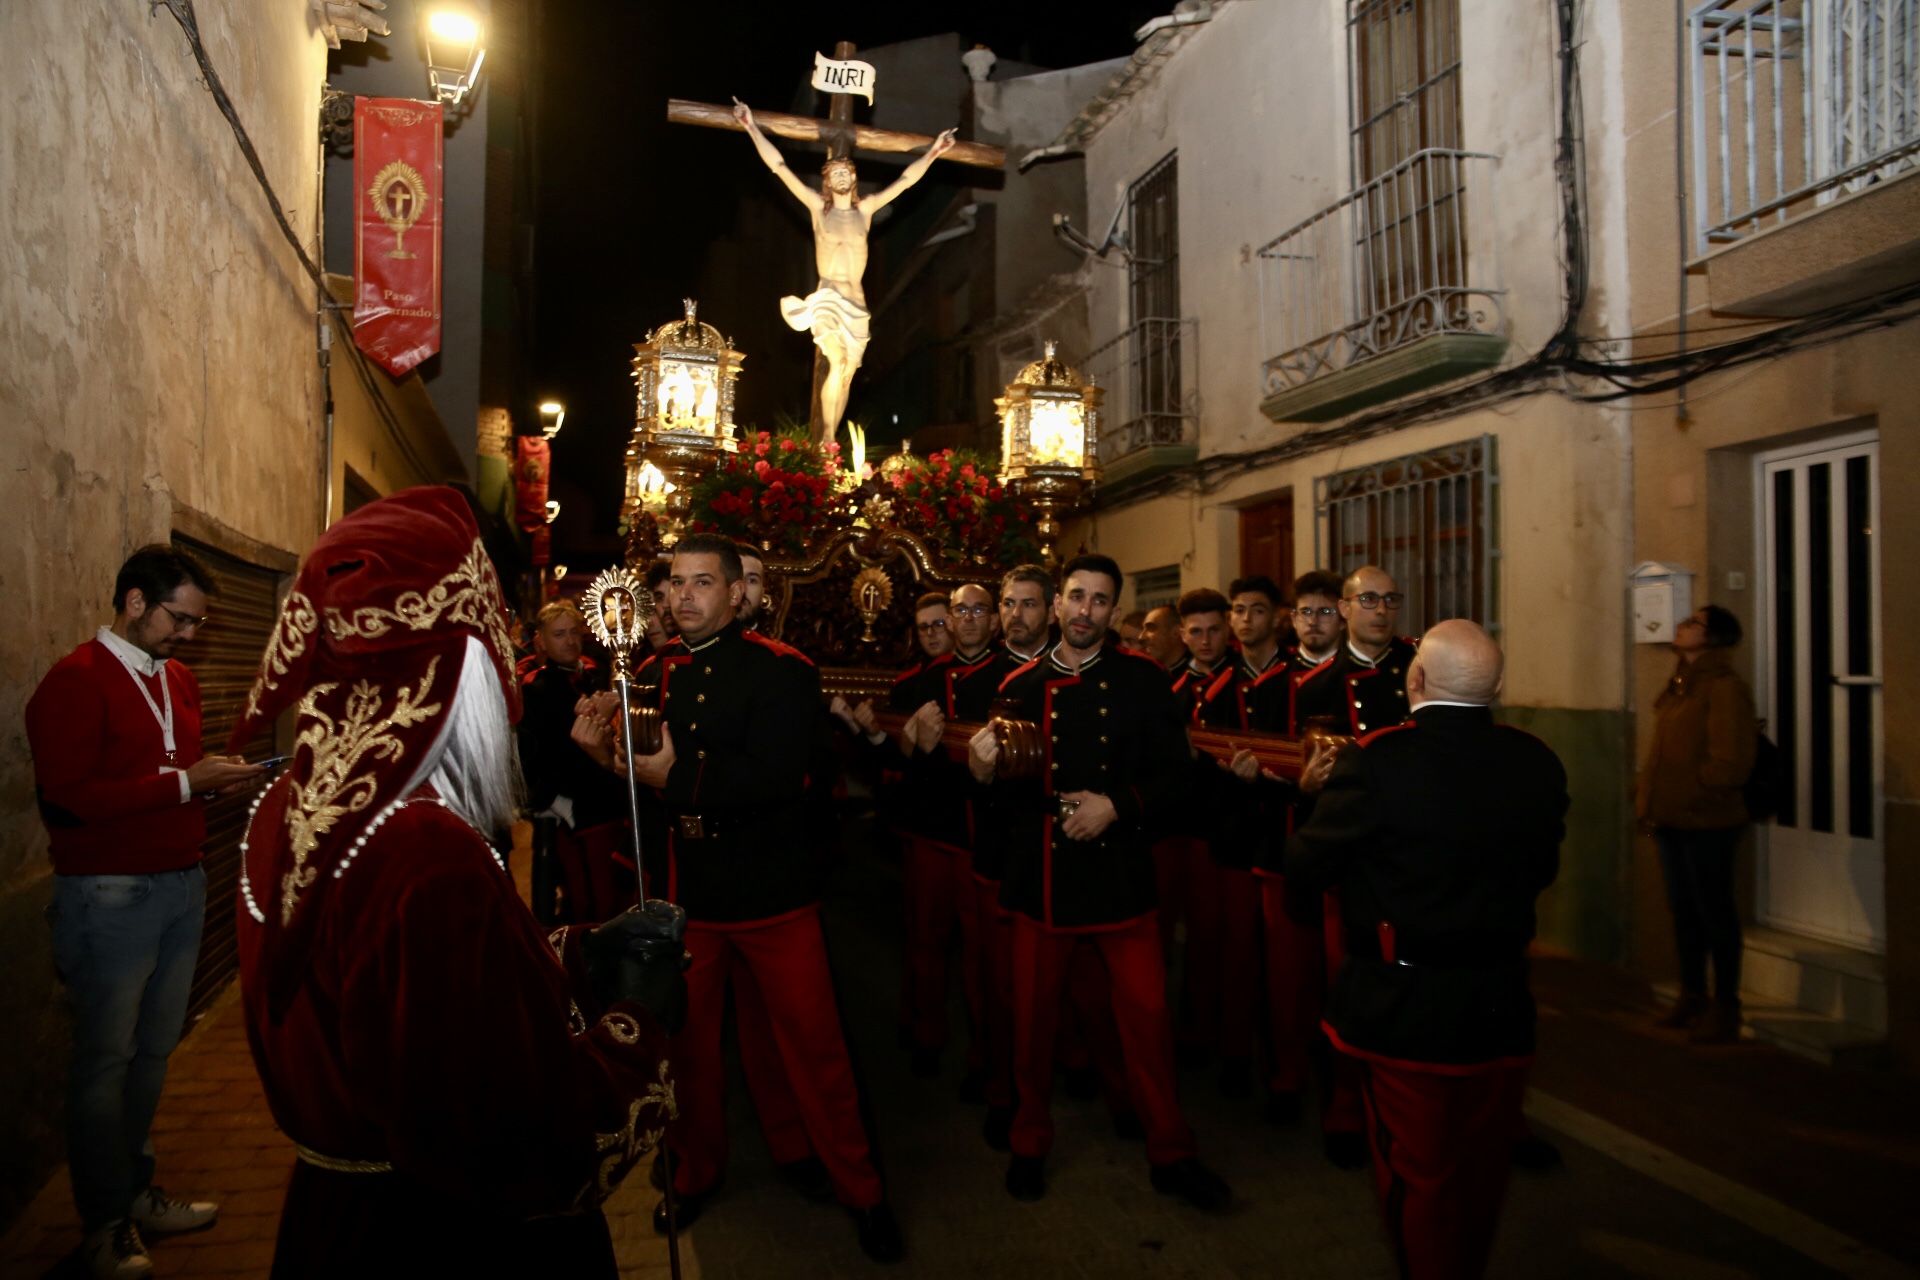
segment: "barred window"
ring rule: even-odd
[[[1165,605],[1171,606],[1179,596],[1181,588],[1180,566],[1176,563],[1135,572],[1132,576],[1134,589],[1133,608],[1149,610]]]
[[[1467,617],[1496,632],[1497,484],[1494,438],[1485,437],[1316,478],[1316,559],[1343,576],[1368,563],[1385,569],[1408,598],[1398,617],[1401,632],[1416,635],[1440,620]]]

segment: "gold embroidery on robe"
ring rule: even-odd
[[[332,682],[317,685],[304,696],[297,712],[301,726],[295,746],[309,749],[313,763],[310,780],[294,787],[286,818],[294,866],[283,877],[281,900],[282,926],[290,921],[301,893],[315,881],[319,870],[306,862],[320,840],[341,818],[364,810],[376,799],[376,772],[354,773],[368,756],[390,764],[402,758],[406,748],[392,729],[410,727],[442,711],[441,703],[425,704],[440,658],[435,657],[414,689],[401,688],[391,711],[381,716],[382,689],[365,681],[356,684],[346,703],[344,718],[338,722],[318,708],[318,701],[338,686]]]
[[[452,622],[485,631],[499,661],[510,661],[514,651],[505,627],[501,593],[494,567],[481,542],[476,539],[460,566],[425,592],[411,591],[398,595],[391,608],[368,606],[353,610],[349,616],[331,608],[325,611],[326,627],[334,640],[379,638],[397,626],[416,631],[430,630],[445,617]]]
[[[256,715],[265,692],[278,688],[276,677],[286,675],[291,664],[300,657],[318,627],[319,617],[312,603],[302,592],[295,590],[289,593],[283,605],[273,634],[264,653],[261,669],[248,694],[246,716]]]

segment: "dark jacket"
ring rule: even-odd
[[[676,760],[661,795],[670,819],[664,867],[654,868],[655,851],[648,850],[650,877],[696,921],[735,922],[769,918],[812,904],[818,897],[818,860],[807,822],[818,815],[811,802],[811,771],[817,766],[821,710],[820,678],[812,662],[797,650],[733,623],[695,648],[678,638],[642,668],[657,683],[655,694],[673,738]]]
[[[1006,819],[1008,838],[1002,901],[1007,907],[1051,928],[1097,928],[1125,923],[1154,910],[1156,899],[1147,827],[1179,803],[1189,765],[1180,704],[1169,692],[1167,674],[1143,654],[1108,644],[1075,675],[1050,654],[1013,672],[1001,687],[1016,716],[1040,726],[1043,760],[1039,780],[999,780],[990,790],[993,806]],[[1073,841],[1060,834],[1059,794],[1082,790],[1107,795],[1116,807],[1118,818],[1095,841]]]
[[[572,672],[546,662],[524,667],[520,675],[523,712],[517,730],[520,762],[527,789],[527,809],[537,813],[550,807],[559,795],[572,799],[573,827],[578,831],[629,817],[625,781],[598,765],[571,738],[579,698],[606,688],[606,680],[591,659],[583,656],[577,669]]]
[[[893,785],[899,789],[887,806],[897,830],[954,851],[968,848],[971,840],[969,803],[971,784],[965,765],[951,759],[937,744],[930,752],[916,749],[911,756],[900,755],[895,739],[882,746],[882,754],[900,775]],[[895,684],[889,696],[889,710],[909,716],[931,701],[950,719],[956,719],[954,684],[963,677],[993,663],[995,650],[988,648],[969,662],[952,650],[907,671]]]
[[[1003,643],[983,662],[951,673],[948,683],[951,702],[950,718],[968,722],[985,722],[993,718],[1001,687],[1007,677],[1030,661],[1012,652]],[[970,786],[967,791],[972,855],[972,872],[976,879],[996,884],[1003,879],[1007,833],[997,821],[993,807]]]
[[[1569,800],[1564,769],[1550,747],[1523,731],[1496,724],[1485,707],[1428,706],[1402,726],[1372,734],[1340,756],[1312,814],[1288,842],[1284,867],[1289,900],[1317,918],[1320,890],[1338,889],[1348,956],[1330,991],[1326,1022],[1348,1047],[1400,1061],[1463,1064],[1524,1056],[1533,1051],[1535,1012],[1528,986],[1526,952],[1535,931],[1535,899],[1555,878]]]
[[[1345,732],[1357,737],[1401,722],[1407,716],[1406,673],[1417,650],[1416,641],[1397,636],[1375,664],[1370,666],[1357,657],[1349,642],[1343,642],[1333,658],[1305,675],[1295,696],[1296,732],[1305,731],[1312,719],[1335,719],[1346,726]]]
[[[1236,777],[1217,760],[1201,752],[1203,794],[1210,814],[1206,833],[1215,864],[1234,870],[1253,869],[1263,850],[1274,846],[1273,833],[1284,836],[1296,790],[1292,784],[1261,777],[1246,782]],[[1196,723],[1210,729],[1286,732],[1268,727],[1275,717],[1274,707],[1285,708],[1290,677],[1284,650],[1264,669],[1255,671],[1237,651],[1208,683],[1195,714]]]
[[[1636,811],[1640,820],[1655,826],[1689,829],[1721,829],[1741,826],[1750,821],[1741,790],[1753,768],[1758,727],[1753,700],[1744,680],[1732,669],[1729,650],[1708,648],[1690,663],[1681,661],[1655,704],[1654,730],[1638,782]]]

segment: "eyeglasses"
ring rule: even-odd
[[[195,615],[178,611],[163,603],[156,602],[155,607],[167,613],[172,620],[174,631],[197,629],[205,625],[209,619],[207,615]]]
[[[979,618],[985,616],[993,610],[991,606],[984,604],[969,606],[950,606],[950,614],[957,616],[971,618]]]
[[[1397,591],[1385,593],[1366,592],[1344,599],[1358,604],[1362,609],[1371,610],[1384,606],[1388,611],[1397,611],[1405,601],[1405,594]]]
[[[948,627],[948,621],[944,618],[916,624],[917,631],[923,634],[928,634],[940,631],[945,631]]]
[[[1300,607],[1290,611],[1302,619],[1324,618],[1323,619],[1335,617],[1338,611],[1336,606],[1321,606],[1317,607]]]

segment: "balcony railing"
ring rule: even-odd
[[[1414,154],[1259,249],[1263,349],[1280,352],[1264,362],[1265,394],[1269,399],[1438,334],[1488,335],[1500,331],[1503,290],[1493,287],[1491,264],[1469,259],[1469,217],[1487,215],[1493,207],[1492,177],[1497,156],[1450,149],[1426,149]]]
[[[1691,193],[1696,255],[1781,222],[1847,192],[1856,191],[1920,165],[1920,0],[1707,0],[1688,14]]]
[[[1196,322],[1192,319],[1152,318],[1141,320],[1090,352],[1078,365],[1104,391],[1097,451],[1103,468],[1160,446],[1197,446],[1198,391]]]

